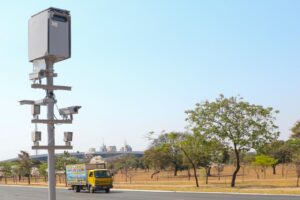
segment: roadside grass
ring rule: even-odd
[[[300,192],[298,188],[282,188],[278,187],[274,188],[249,188],[237,186],[236,188],[222,187],[217,187],[211,186],[209,187],[200,185],[199,189],[194,186],[184,187],[180,187],[161,185],[152,186],[146,185],[130,185],[115,184],[115,189],[123,189],[144,190],[159,190],[172,191],[193,192],[208,192],[229,193],[242,193],[265,194],[296,195],[300,195]]]
[[[115,177],[115,188],[120,189],[129,189],[152,190],[182,191],[191,192],[210,192],[233,193],[248,193],[271,194],[295,194],[300,195],[300,187],[296,187],[296,177],[295,170],[293,165],[288,165],[284,166],[278,166],[276,175],[273,175],[272,169],[268,169],[265,178],[262,171],[257,172],[250,166],[245,167],[241,170],[236,182],[236,188],[230,188],[231,176],[233,170],[233,166],[226,166],[219,179],[217,173],[213,168],[211,172],[213,176],[209,178],[208,184],[205,184],[205,179],[204,170],[198,170],[198,173],[200,188],[195,187],[195,183],[193,175],[189,178],[186,171],[178,172],[177,177],[173,176],[173,171],[165,171],[155,175],[152,180],[151,177],[152,172],[139,171],[131,172],[127,176],[123,173],[118,173]]]
[[[134,182],[130,183],[122,182],[117,182],[114,184],[114,188],[119,189],[125,189],[148,190],[161,190],[172,191],[195,192],[209,192],[232,193],[247,193],[270,194],[293,194],[300,195],[300,188],[295,187],[293,183],[297,180],[288,179],[290,180],[280,180],[272,181],[268,180],[264,181],[255,181],[257,180],[241,182],[243,181],[237,181],[237,185],[235,188],[231,188],[229,183],[225,185],[225,184],[218,183],[212,182],[207,185],[202,182],[198,188],[193,184],[182,181],[174,182],[166,182],[162,181],[154,182]]]
[[[119,172],[114,176],[114,189],[152,190],[178,191],[189,192],[209,192],[232,193],[245,193],[268,194],[283,194],[300,195],[300,187],[296,188],[296,176],[294,167],[291,165],[289,166],[277,166],[277,175],[273,175],[272,170],[268,168],[265,179],[263,176],[263,172],[259,171],[260,172],[255,171],[251,166],[245,167],[238,176],[235,189],[230,187],[231,178],[231,174],[233,170],[233,166],[226,166],[220,177],[216,176],[216,172],[213,168],[211,172],[213,176],[209,178],[208,184],[205,184],[205,180],[204,171],[200,169],[197,173],[198,173],[200,188],[195,187],[195,182],[193,176],[189,177],[187,171],[179,171],[177,176],[173,176],[173,171],[164,171],[156,175],[151,179],[151,174],[154,172],[141,170],[132,170],[126,175],[125,173]],[[47,184],[42,177],[32,177],[31,186],[47,186]],[[10,178],[6,179],[8,185],[27,185],[27,179],[23,177],[21,181],[16,183]],[[57,176],[57,187],[65,187],[65,178],[62,176]],[[4,178],[0,179],[0,184],[5,184]]]

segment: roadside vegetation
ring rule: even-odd
[[[196,104],[194,108],[186,111],[187,130],[183,132],[164,132],[158,133],[150,132],[147,136],[150,144],[143,157],[139,158],[129,155],[125,155],[108,161],[108,166],[115,175],[115,185],[120,188],[155,189],[182,190],[195,190],[210,191],[214,188],[218,191],[234,191],[244,188],[254,188],[258,189],[278,188],[295,188],[290,192],[285,189],[284,193],[300,193],[299,187],[300,175],[300,121],[291,128],[292,134],[288,140],[284,141],[278,139],[279,135],[278,127],[275,123],[278,111],[270,107],[265,107],[249,103],[240,97],[226,97],[221,95],[213,101],[206,101]],[[16,162],[0,163],[0,183],[7,184],[13,184],[24,183],[24,177],[28,184],[47,182],[47,163],[31,160],[27,152],[21,151]],[[81,161],[73,157],[66,151],[63,156],[57,157],[56,166],[58,184],[65,185],[65,165],[89,161],[93,157],[89,155]]]

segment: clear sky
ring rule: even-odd
[[[94,0],[79,1],[69,0],[60,1],[50,0],[37,1],[33,0],[19,1],[1,1],[0,24],[0,64],[1,68],[0,79],[1,102],[0,129],[0,160],[15,157],[21,149],[34,153],[31,149],[31,132],[35,127],[30,123],[31,115],[30,107],[17,105],[20,99],[42,99],[44,95],[43,91],[31,89],[28,75],[33,69],[27,58],[27,22],[32,15],[51,6],[70,10],[72,17],[72,58],[56,64],[55,69],[59,75],[56,84],[73,86],[72,92],[57,92],[58,106],[83,105],[79,115],[75,116],[74,125],[57,126],[57,143],[62,144],[62,131],[74,131],[74,150],[85,151],[91,147],[99,148],[101,144],[122,146],[125,140],[136,150],[145,150],[148,144],[145,135],[150,131],[183,131],[186,126],[184,110],[193,108],[194,104],[206,99],[215,99],[221,92],[227,96],[241,95],[249,102],[273,107],[280,110],[277,122],[281,131],[281,138],[288,138],[291,126],[300,118],[299,92],[300,78],[300,2],[285,0],[280,1],[270,0],[212,1],[138,0],[134,1]],[[47,142],[45,128],[39,126],[43,133],[43,142]]]

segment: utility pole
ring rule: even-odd
[[[69,11],[55,8],[49,8],[32,16],[29,21],[29,61],[33,63],[33,72],[28,76],[32,82],[31,87],[35,89],[41,89],[45,90],[46,96],[44,99],[38,100],[24,100],[20,101],[20,105],[31,105],[33,118],[31,122],[35,124],[35,131],[32,132],[32,138],[33,144],[32,149],[37,150],[48,150],[48,172],[49,200],[56,200],[56,185],[55,162],[55,149],[72,149],[71,142],[73,138],[73,132],[64,132],[64,145],[55,145],[55,124],[71,124],[73,120],[73,115],[78,113],[81,106],[75,106],[59,109],[59,115],[61,115],[62,119],[56,119],[54,112],[54,107],[57,102],[54,92],[56,90],[63,90],[70,91],[72,87],[54,85],[54,77],[58,77],[54,70],[54,63],[67,59],[71,57],[71,19]],[[47,145],[40,145],[39,143],[42,139],[42,133],[38,129],[37,124],[46,124],[47,128],[48,138]],[[47,119],[39,119],[41,105],[47,107]],[[46,79],[46,84],[41,83],[43,79]]]
[[[56,185],[55,164],[55,148],[54,150],[55,144],[55,135],[54,137],[55,132],[55,128],[54,124],[50,123],[47,124],[48,140],[48,165],[49,181],[49,200],[55,200],[56,198],[56,191],[55,189]],[[54,120],[54,102],[55,102],[53,90],[47,90],[47,94],[46,98],[50,101],[49,102],[47,106],[47,119],[50,120]],[[46,70],[53,74],[54,70],[53,67],[53,63],[50,61],[46,62]],[[53,76],[49,76],[45,79],[47,79],[47,86],[53,87]]]

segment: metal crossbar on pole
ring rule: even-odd
[[[32,119],[32,123],[36,123],[49,124],[71,124],[72,122],[72,120],[62,120],[46,119],[47,120],[41,119]]]
[[[44,146],[40,145],[38,146],[32,146],[32,149],[35,150],[47,150],[51,148],[55,150],[62,150],[71,149],[74,147],[72,146],[61,146],[63,145],[59,146],[56,145],[54,146],[49,147],[51,146]]]
[[[63,90],[70,91],[71,89],[71,87],[69,86],[54,86],[53,84],[51,85],[50,85],[46,84],[48,85],[36,84],[32,84],[31,87],[35,89],[40,89],[53,90],[51,91],[56,90]],[[53,77],[49,77],[47,78],[52,78],[53,81]]]

